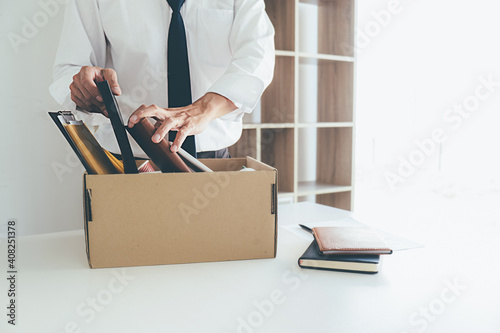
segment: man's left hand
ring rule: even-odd
[[[170,130],[178,131],[175,139],[171,147],[171,152],[177,152],[179,147],[181,147],[187,136],[199,134],[204,131],[210,122],[215,119],[229,113],[237,108],[232,101],[221,95],[214,93],[208,93],[192,104],[184,107],[174,108],[162,108],[155,105],[146,106],[142,104],[130,117],[128,123],[128,127],[132,127],[144,118],[153,118],[157,120],[157,129],[155,133],[151,138],[153,142],[158,143],[163,140]]]

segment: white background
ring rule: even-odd
[[[498,2],[482,0],[478,1],[456,1],[400,0],[399,14],[392,16],[389,22],[373,35],[373,23],[377,21],[374,14],[387,8],[389,1],[361,1],[358,10],[358,30],[366,34],[372,32],[373,37],[358,46],[357,106],[357,162],[358,172],[380,167],[380,171],[394,171],[400,155],[408,157],[417,147],[414,141],[429,138],[434,128],[442,128],[447,134],[447,138],[443,144],[441,154],[437,150],[421,165],[421,169],[431,172],[440,171],[461,182],[468,181],[475,184],[499,178],[500,162],[498,146],[500,139],[499,125],[500,87],[487,99],[481,102],[476,110],[454,130],[443,118],[447,109],[473,95],[480,76],[487,77],[491,75],[495,81],[500,82],[500,45],[497,41],[500,24],[496,16],[500,8]]]
[[[465,191],[486,195],[500,192],[499,123],[500,87],[487,99],[455,130],[442,120],[447,109],[473,95],[480,76],[492,76],[495,81],[500,81],[499,5],[495,1],[399,0],[399,11],[388,20],[377,20],[375,14],[386,9],[390,1],[359,0],[357,30],[370,36],[358,43],[357,82],[356,191],[355,211],[368,211],[370,207],[366,194],[375,189],[381,193],[395,193],[425,184],[449,196]],[[0,97],[2,108],[0,147],[0,229],[10,217],[18,219],[19,235],[76,229],[82,227],[81,167],[46,112],[59,110],[48,91],[62,18],[62,6],[45,9],[37,0],[0,1]],[[418,148],[414,141],[429,138],[433,128],[444,128],[448,137],[441,147],[428,156],[413,174],[393,186],[386,180],[388,173],[397,173],[400,157],[406,158]],[[13,34],[21,36],[27,21],[39,24],[16,49],[8,39]]]
[[[500,130],[500,87],[495,87],[493,93],[478,104],[458,126],[446,121],[445,116],[455,105],[474,100],[480,76],[500,83],[500,45],[497,41],[500,23],[496,16],[500,9],[499,3],[485,0],[473,1],[458,1],[400,0],[399,13],[391,16],[390,22],[375,30],[377,13],[386,10],[390,1],[361,1],[358,7],[358,36],[373,29],[376,33],[358,46],[357,89],[355,210],[378,227],[425,243],[434,231],[424,227],[428,223],[448,230],[442,237],[447,237],[460,228],[478,228],[471,233],[480,233],[484,225],[496,225],[500,219],[500,212],[497,208],[500,197]],[[441,129],[447,138],[431,153],[425,156],[416,168],[396,181],[387,181],[391,175],[398,175],[402,160],[408,160],[411,155],[418,156],[420,150],[416,143],[428,140],[435,129]]]
[[[0,1],[0,47],[1,51],[0,72],[2,76],[0,83],[0,97],[2,108],[2,115],[0,145],[1,158],[0,171],[0,224],[4,224],[10,218],[16,218],[18,222],[18,235],[76,229],[83,227],[83,218],[81,181],[83,168],[75,163],[75,155],[68,150],[69,146],[65,141],[48,115],[47,111],[57,111],[59,107],[49,94],[48,88],[52,80],[52,69],[63,17],[63,6],[49,8],[49,16],[37,0],[25,0],[21,1]],[[26,21],[34,22],[34,18],[39,25],[35,31],[27,31],[26,43],[19,45],[17,51],[9,40],[10,32],[23,37],[23,27]],[[53,168],[59,164],[67,166],[66,173],[57,175]],[[7,228],[0,225],[2,231]]]

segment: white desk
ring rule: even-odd
[[[398,252],[384,258],[380,272],[373,275],[299,269],[296,261],[308,245],[307,241],[283,229],[279,229],[278,255],[276,259],[112,269],[89,269],[85,255],[83,230],[18,238],[18,272],[17,326],[6,325],[6,280],[0,283],[1,320],[0,332],[47,333],[76,332],[108,333],[121,332],[215,332],[219,333],[240,332],[441,332],[500,332],[500,294],[497,255],[500,251],[498,227],[494,226],[473,238],[468,230],[453,230],[453,234],[441,235],[435,230],[440,241],[419,249]],[[349,213],[308,203],[279,206],[279,225],[341,217]],[[454,283],[464,286],[464,290],[449,288]],[[467,245],[461,241],[467,237],[471,239]],[[122,281],[116,276],[129,277]]]

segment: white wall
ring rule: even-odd
[[[4,233],[7,219],[14,218],[18,220],[18,235],[50,232],[75,229],[83,227],[82,194],[82,176],[83,168],[46,112],[57,111],[59,107],[49,94],[48,89],[63,16],[63,9],[61,5],[45,7],[43,3],[58,3],[53,1],[22,0],[24,1],[0,1],[0,72],[2,77],[0,81],[1,120],[0,143],[0,233]],[[25,40],[15,48],[9,38],[13,38],[13,33]],[[57,175],[54,168],[57,164],[66,165],[65,173]],[[36,30],[28,29],[27,22],[35,23]]]
[[[414,161],[418,161],[419,149],[415,142],[431,138],[433,129],[441,129],[446,136],[440,150],[436,149],[424,157],[411,175],[403,177],[404,182],[398,182],[392,190],[418,182],[420,176],[439,175],[453,182],[468,183],[474,186],[484,186],[493,182],[500,184],[500,132],[498,128],[500,121],[500,86],[494,87],[494,92],[482,99],[475,96],[481,77],[492,77],[494,81],[500,83],[499,2],[486,0],[469,1],[465,0],[360,0],[358,8],[358,23],[357,112],[357,125],[356,158],[358,174],[357,185],[364,179],[375,181],[387,188],[391,187],[386,178],[387,173],[399,174],[400,158],[408,159],[412,153]],[[444,117],[453,105],[466,103],[471,110],[461,122]],[[398,10],[387,17],[389,3],[399,3]],[[479,89],[482,94],[487,92],[484,87]]]

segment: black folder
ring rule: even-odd
[[[75,120],[71,112],[69,111],[60,111],[58,112],[49,112],[50,116],[65,138],[88,173],[92,174],[91,168],[89,164],[82,155],[73,140],[68,134],[59,118],[60,117],[64,118],[69,116],[71,120]]]
[[[86,170],[89,174],[109,174],[124,173],[122,162],[117,160],[113,155],[106,150],[102,148],[95,138],[86,126],[81,120],[77,120],[70,111],[61,111],[57,112],[49,112],[49,114],[83,165]]]
[[[131,174],[132,173],[139,173],[136,164],[126,132],[118,105],[109,85],[110,84],[106,81],[96,83],[103,100],[105,106],[115,134],[121,152],[125,173]]]

